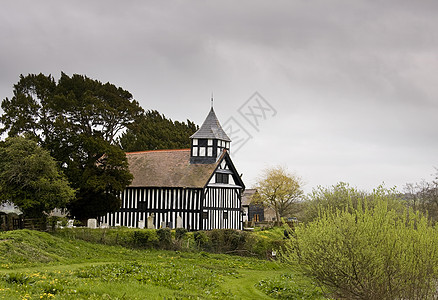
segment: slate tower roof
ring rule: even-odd
[[[230,138],[228,136],[222,128],[216,115],[214,111],[213,107],[212,107],[207,117],[202,125],[190,138],[201,139],[216,139],[231,142]]]

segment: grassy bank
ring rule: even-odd
[[[33,231],[22,230],[12,232],[0,233],[0,299],[255,299],[269,299],[273,297],[281,299],[309,299],[322,298],[319,290],[309,281],[290,269],[275,262],[253,258],[201,252],[186,252],[149,249],[130,249],[125,247],[99,244]]]

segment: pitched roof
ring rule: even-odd
[[[198,138],[207,139],[217,139],[224,140],[230,142],[231,142],[230,138],[228,136],[222,128],[216,115],[212,107],[207,117],[202,125],[190,138],[195,138],[200,139]]]
[[[206,185],[221,160],[219,158],[215,164],[190,164],[190,149],[185,149],[181,150],[160,150],[137,152],[126,153],[129,165],[129,171],[133,174],[134,178],[130,186],[133,187],[176,187],[201,188]]]
[[[243,192],[242,199],[242,205],[250,205],[250,204],[252,200],[252,196],[258,191],[255,189],[247,189]]]

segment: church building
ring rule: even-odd
[[[172,228],[181,227],[191,230],[232,229],[242,229],[242,212],[241,199],[245,186],[234,165],[229,154],[231,140],[222,128],[212,107],[202,126],[191,137],[191,149],[145,151],[126,153],[130,171],[135,176],[130,186],[121,194],[122,206],[120,210],[102,217],[100,221],[111,226],[117,226],[157,228],[168,227]]]

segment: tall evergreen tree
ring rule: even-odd
[[[108,212],[117,210],[120,206],[118,195],[132,181],[132,176],[129,171],[125,154],[115,143],[119,134],[141,114],[143,110],[128,91],[109,83],[104,84],[96,80],[76,74],[70,77],[63,73],[57,83],[51,75],[37,74],[21,75],[18,83],[14,85],[14,95],[11,99],[5,98],[2,103],[3,113],[0,120],[3,125],[1,133],[7,132],[9,136],[13,136],[24,133],[35,137],[43,147],[50,151],[51,155],[57,160],[73,186],[77,191],[75,200],[70,203],[69,208],[72,215],[80,219],[98,216]]]
[[[128,130],[121,135],[119,142],[122,148],[126,151],[138,151],[164,149],[179,149],[190,148],[190,137],[198,129],[197,125],[189,120],[186,122],[173,121],[167,118],[162,114],[155,110],[149,110],[138,117],[136,121],[128,126]]]

